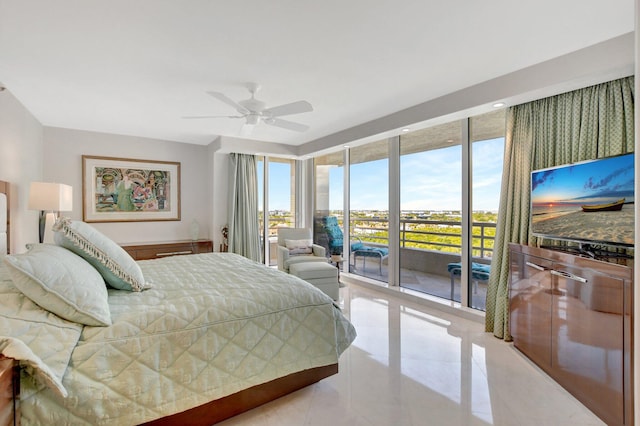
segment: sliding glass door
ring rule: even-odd
[[[350,182],[350,232],[352,246],[360,249],[352,251],[350,258],[350,269],[352,273],[385,282],[389,280],[388,270],[389,218],[389,147],[387,139],[350,149],[350,168],[349,172]]]
[[[295,227],[295,160],[270,157],[263,157],[258,161],[259,199],[259,208],[260,226],[263,231],[262,243],[267,265],[273,266],[277,264],[276,250],[277,240],[277,230],[281,227]],[[265,214],[265,198],[267,201]]]
[[[460,120],[400,135],[400,286],[447,299],[460,301],[460,286],[450,279],[450,269],[456,268],[454,273],[460,271],[462,240],[462,149],[461,139],[462,131]]]

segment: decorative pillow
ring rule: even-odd
[[[289,251],[289,255],[292,256],[310,254],[312,253],[312,240],[308,239],[297,240],[293,240],[285,239],[285,246]]]
[[[72,221],[68,218],[60,218],[53,227],[55,243],[72,251],[87,260],[102,276],[110,286],[117,289],[133,291],[141,291],[152,287],[145,281],[141,269],[135,261],[124,249],[90,225],[81,221]]]
[[[6,256],[4,261],[7,265],[14,285],[26,296],[41,307],[67,320],[83,324],[97,326],[104,326],[111,325],[111,317],[108,302],[108,293],[102,276],[87,262],[67,249],[50,244],[35,244],[26,253]]]

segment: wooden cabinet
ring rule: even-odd
[[[609,425],[629,425],[633,423],[632,373],[631,369],[632,279],[632,268],[555,251],[510,244],[510,330],[515,346]]]
[[[20,397],[20,365],[19,361],[4,356],[0,353],[0,424],[7,425],[20,425],[19,399]]]
[[[198,240],[194,241],[188,240],[182,241],[164,242],[127,244],[121,246],[136,260],[144,260],[164,257],[168,256],[193,254],[213,252],[213,244],[211,240]]]

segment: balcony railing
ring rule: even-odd
[[[400,247],[405,248],[411,248],[442,251],[460,254],[462,241],[462,226],[460,222],[456,221],[430,220],[424,219],[400,219]],[[370,242],[388,246],[388,220],[377,218],[352,218],[350,222],[351,234],[359,238],[364,242]],[[472,222],[472,253],[473,257],[488,258],[492,257],[495,238],[495,232],[496,224],[491,222]]]
[[[440,251],[455,253],[461,253],[462,236],[461,238],[462,226],[460,221],[424,219],[400,219],[400,248],[410,248]],[[351,234],[366,242],[388,246],[388,219],[380,218],[371,218],[357,217],[350,220]],[[492,222],[472,222],[472,257],[491,258],[493,253],[496,224]],[[270,215],[269,219],[270,227],[270,236],[276,236],[278,225],[293,227],[294,216],[281,215],[277,216]],[[338,220],[341,225],[344,219],[338,216]],[[262,217],[260,217],[260,224],[262,227]]]

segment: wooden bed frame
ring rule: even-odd
[[[12,359],[0,355],[0,425],[19,425],[19,392],[20,374],[18,362]]]
[[[338,372],[338,364],[327,365],[291,374],[260,385],[249,388],[189,410],[152,421],[143,424],[157,426],[208,426],[247,411],[285,395],[317,382]]]
[[[194,426],[199,425],[205,426],[224,420],[247,411],[285,395],[317,382],[338,372],[337,363],[291,374],[238,392],[177,414],[164,417],[145,423],[145,425],[161,426],[174,425]],[[0,355],[0,426],[10,425],[15,426],[20,424],[19,398],[20,394],[20,367],[18,361]],[[9,183],[0,180],[0,193],[7,193],[7,240],[9,235]],[[7,246],[9,251],[9,240]]]

